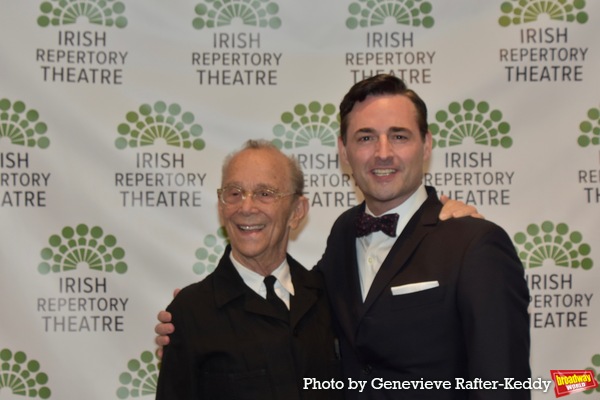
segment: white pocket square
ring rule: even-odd
[[[392,295],[399,295],[411,293],[426,290],[440,286],[438,281],[427,281],[425,282],[421,282],[392,287],[391,286]]]

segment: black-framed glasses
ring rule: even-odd
[[[224,204],[229,205],[236,205],[240,203],[249,196],[254,200],[264,204],[272,204],[281,198],[297,194],[293,192],[289,193],[282,192],[269,188],[264,188],[248,191],[240,187],[232,185],[217,189],[217,193],[220,201]]]

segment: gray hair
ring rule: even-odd
[[[229,154],[224,160],[222,168],[222,176],[225,176],[225,173],[229,166],[232,159],[241,152],[247,150],[259,150],[263,149],[277,152],[286,158],[288,163],[288,169],[290,174],[292,186],[292,191],[297,195],[302,195],[304,190],[304,176],[301,168],[296,158],[297,157],[287,155],[271,142],[263,139],[250,139],[244,143],[241,149]]]

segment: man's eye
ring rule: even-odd
[[[260,190],[256,192],[256,194],[257,196],[263,198],[268,198],[275,197],[275,193],[273,191],[267,190]]]
[[[234,198],[242,196],[241,195],[241,191],[236,189],[230,189],[227,194],[227,196]]]

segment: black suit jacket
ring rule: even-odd
[[[400,399],[529,399],[529,391],[503,390],[429,390],[367,389],[386,380],[448,380],[456,388],[456,378],[492,380],[504,383],[504,378],[526,379],[530,377],[529,356],[530,348],[528,306],[529,296],[522,265],[510,239],[503,229],[489,221],[472,218],[461,218],[442,221],[437,220],[441,205],[433,188],[428,188],[428,197],[400,235],[377,274],[364,303],[361,296],[356,255],[355,220],[365,205],[355,207],[342,214],[335,223],[328,239],[327,248],[317,268],[324,274],[340,339],[344,373],[347,378],[368,381],[364,393],[353,390],[347,391],[347,398]],[[392,287],[437,280],[439,287],[401,295],[392,295]]]
[[[340,398],[344,391],[322,391],[303,389],[303,377],[315,378],[321,381],[340,378],[339,356],[336,352],[329,305],[321,276],[307,270],[288,255],[288,261],[295,293],[290,299],[290,320],[286,321],[279,319],[269,303],[246,285],[229,259],[229,246],[214,272],[202,281],[184,288],[174,299],[167,309],[172,314],[175,331],[170,337],[171,343],[165,347],[159,377],[156,400],[223,399],[231,400],[244,399],[254,400],[323,399]]]

